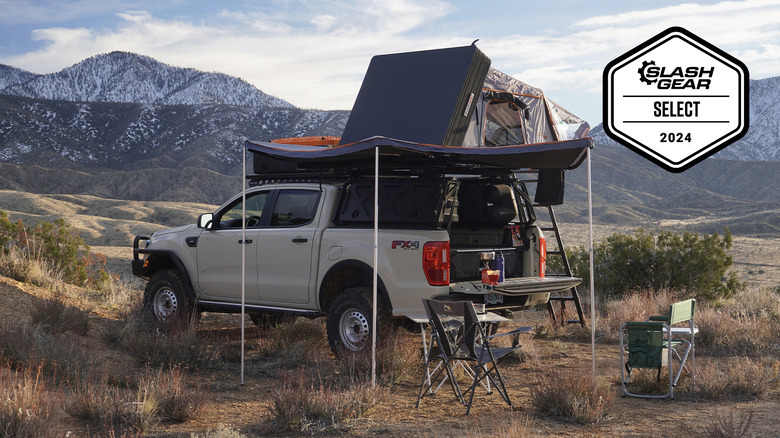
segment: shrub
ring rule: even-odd
[[[641,228],[630,235],[615,233],[596,245],[594,249],[595,282],[597,290],[608,296],[617,296],[642,290],[660,291],[665,289],[684,291],[703,299],[714,299],[732,296],[744,287],[733,272],[726,273],[734,261],[727,253],[732,244],[731,233],[726,229],[722,237],[717,233],[703,236],[688,232],[681,235],[670,232],[662,232],[657,236]],[[575,247],[567,252],[574,274],[583,278],[589,278],[589,255],[585,247]]]
[[[53,222],[39,222],[32,226],[26,226],[20,221],[12,223],[5,212],[0,211],[0,250],[5,258],[15,247],[18,254],[23,254],[25,259],[29,261],[35,261],[48,267],[53,271],[58,273],[64,281],[81,286],[90,283],[104,284],[106,280],[105,258],[90,254],[90,249],[74,229],[62,219],[58,219]],[[1,263],[0,268],[8,269],[7,263]],[[26,280],[13,275],[7,275],[25,282]]]
[[[611,410],[614,403],[614,392],[605,385],[595,385],[590,375],[579,375],[572,373],[562,373],[558,371],[554,371],[536,380],[536,385],[531,388],[532,403],[539,417],[550,417],[585,424],[598,424],[605,420]]]

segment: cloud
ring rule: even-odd
[[[233,7],[231,2],[217,6],[207,15],[163,16],[151,5],[118,9],[114,1],[82,0],[44,3],[53,10],[75,16],[79,10],[86,15],[88,7],[115,11],[114,20],[102,20],[100,26],[42,27],[32,33],[41,46],[38,50],[0,60],[4,63],[42,74],[57,71],[95,54],[119,50],[141,53],[172,65],[226,73],[243,78],[264,91],[306,108],[350,109],[372,55],[470,44],[476,31],[483,38],[478,46],[493,60],[493,66],[538,87],[573,112],[600,114],[601,71],[608,62],[672,25],[684,27],[748,63],[753,78],[780,75],[780,0],[725,1],[712,4],[691,3],[612,14],[601,14],[575,21],[560,20],[525,26],[486,25],[491,20],[501,20],[493,14],[474,21],[474,11],[484,11],[484,5],[469,2],[456,5],[440,0],[277,0]],[[505,15],[528,14],[525,3],[509,3]],[[8,0],[0,0],[0,6],[13,6],[16,15],[25,13]],[[61,4],[73,3],[67,11]]]
[[[225,73],[243,78],[265,91],[305,107],[347,109],[351,107],[370,58],[374,54],[437,47],[441,42],[434,38],[407,38],[403,34],[446,15],[452,8],[446,3],[434,1],[392,0],[374,0],[367,2],[324,2],[297,11],[294,19],[280,9],[278,13],[270,14],[259,10],[238,12],[224,9],[197,24],[185,18],[167,19],[159,18],[144,10],[119,12],[120,24],[112,28],[50,28],[34,30],[33,39],[44,43],[44,48],[0,61],[38,73],[54,72],[93,55],[118,50],[140,53],[169,64]],[[306,6],[305,2],[296,2],[288,7]]]

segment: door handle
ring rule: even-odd
[[[251,239],[248,239],[244,240],[240,240],[239,239],[238,244],[249,244],[253,243],[253,240]]]
[[[300,238],[294,238],[293,237],[292,242],[297,243],[304,243],[308,241],[308,239],[307,238],[303,238],[299,237]]]

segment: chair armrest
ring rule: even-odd
[[[669,317],[667,316],[650,316],[648,319],[648,321],[652,321],[665,322],[669,320]]]
[[[491,339],[503,336],[511,335],[513,336],[512,343],[512,348],[518,348],[519,339],[519,335],[531,331],[534,327],[525,326],[521,327],[515,329],[508,332],[496,334],[484,337],[483,339],[487,341]]]
[[[531,331],[534,327],[529,327],[525,326],[527,327],[520,327],[508,332],[496,334],[484,337],[483,339],[490,339],[503,336],[512,335],[517,335]]]

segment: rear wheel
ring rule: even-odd
[[[156,321],[162,323],[168,323],[175,319],[191,317],[193,306],[186,294],[183,277],[181,273],[177,270],[163,270],[154,274],[147,284],[144,296],[144,310]]]
[[[372,310],[369,286],[346,288],[337,296],[330,307],[327,317],[327,331],[330,347],[336,356],[341,356],[345,352],[358,352],[371,347]],[[377,312],[377,333],[388,333],[392,327],[393,321],[386,307],[381,305],[381,299]]]

